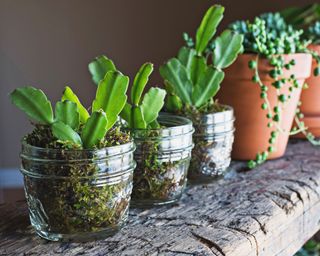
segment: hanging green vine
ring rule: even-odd
[[[291,98],[294,91],[302,86],[307,87],[304,85],[300,85],[293,73],[290,77],[283,77],[284,70],[290,70],[296,64],[294,58],[286,63],[282,54],[303,53],[309,53],[319,62],[319,54],[306,48],[310,42],[302,38],[303,30],[297,30],[286,23],[279,13],[266,13],[256,18],[252,23],[248,21],[237,21],[229,26],[231,29],[239,33],[244,35],[244,52],[257,54],[256,60],[251,60],[248,64],[249,68],[254,71],[254,75],[251,80],[258,84],[261,90],[260,97],[264,102],[260,107],[266,111],[266,117],[268,120],[268,127],[273,128],[270,135],[268,148],[258,152],[255,159],[248,162],[248,167],[252,168],[266,161],[270,153],[276,151],[275,144],[279,132],[283,132],[279,124],[282,119],[282,111],[285,107],[286,102]],[[266,58],[272,68],[268,74],[273,80],[272,85],[275,89],[277,94],[277,104],[272,108],[268,98],[268,87],[262,81],[260,77],[258,64],[260,58]],[[303,132],[313,144],[317,144],[313,136],[309,133],[301,120],[304,117],[299,108],[297,108],[295,119],[298,127],[295,127],[291,134]],[[281,93],[281,88],[288,82],[290,85],[288,93]],[[315,74],[319,74],[319,65],[314,71]]]

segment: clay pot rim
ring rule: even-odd
[[[307,55],[311,56],[311,54],[309,53],[292,53],[288,54],[274,54],[271,56],[294,56],[299,57],[305,55]],[[255,56],[259,55],[259,58],[262,59],[267,59],[266,57],[257,53],[241,53],[243,54],[239,54],[238,58],[242,56]],[[318,45],[315,46],[320,46],[320,44]]]

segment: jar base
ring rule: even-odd
[[[206,172],[202,171],[202,172],[197,171],[189,170],[188,179],[188,183],[191,184],[206,184],[214,182],[224,177],[224,176],[228,171],[229,166],[231,161],[231,159],[227,159],[219,168],[212,169],[208,168],[206,168]]]
[[[176,203],[180,200],[181,196],[171,199],[163,200],[155,200],[151,199],[147,200],[136,200],[132,199],[130,205],[131,207],[136,208],[147,208],[164,206],[171,205]]]
[[[209,184],[217,181],[224,178],[224,174],[220,174],[222,175],[208,176],[199,176],[190,178],[189,176],[188,180],[188,184],[193,185]]]
[[[115,228],[109,228],[94,232],[84,232],[72,234],[61,234],[59,233],[49,232],[41,230],[35,230],[37,235],[38,235],[43,238],[50,241],[69,242],[88,242],[97,240],[101,240],[114,235],[116,233],[122,228],[124,224]]]

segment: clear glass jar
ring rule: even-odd
[[[192,138],[193,131],[192,122],[184,117],[176,116],[165,113],[161,113],[158,118],[158,122],[164,128],[147,130],[139,129],[131,130],[137,149],[134,155],[137,162],[137,167],[134,173],[134,181],[132,197],[132,205],[139,207],[148,207],[157,205],[161,205],[173,203],[179,200],[186,185],[187,179],[187,173],[191,157],[191,151],[193,147]]]
[[[22,161],[21,171],[24,176],[24,187],[29,210],[30,221],[37,234],[46,239],[56,241],[87,241],[95,239],[100,239],[113,234],[123,226],[127,219],[132,187],[133,170],[136,164],[132,157],[135,149],[133,142],[117,146],[109,147],[97,150],[66,150],[34,147],[23,141],[21,157]]]
[[[195,145],[194,149],[192,151],[192,157],[188,177],[192,183],[204,183],[209,182],[224,175],[224,174],[231,162],[231,152],[234,139],[234,115],[232,107],[228,106],[223,106],[224,111],[202,115],[201,116],[192,118],[194,125],[195,131],[193,138]]]

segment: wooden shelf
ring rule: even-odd
[[[100,241],[80,244],[74,243],[61,243],[47,242],[35,235],[30,227],[25,202],[18,202],[14,205],[0,205],[0,255],[50,255],[58,253],[62,255],[177,255],[254,256],[292,256],[310,238],[320,229],[320,150],[303,141],[290,142],[286,156],[280,159],[271,161],[252,171],[247,171],[243,163],[236,162],[232,164],[231,170],[224,179],[208,185],[192,186],[188,188],[180,203],[170,207],[161,207],[148,210],[131,209],[130,218],[127,226],[113,237]]]

